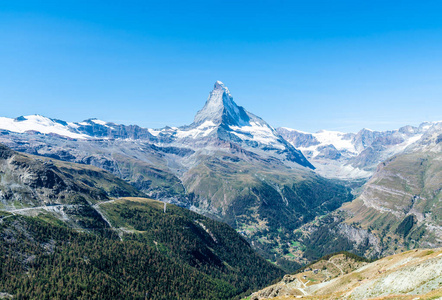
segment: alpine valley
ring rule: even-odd
[[[80,122],[69,122],[36,115],[0,119],[0,209],[4,211],[0,226],[2,261],[2,289],[9,294],[32,298],[42,294],[31,291],[30,286],[44,287],[37,277],[48,272],[62,273],[63,285],[74,287],[68,279],[83,274],[95,274],[70,294],[47,294],[44,298],[94,298],[90,288],[100,280],[109,298],[115,297],[118,290],[124,289],[124,298],[213,299],[239,298],[267,285],[287,272],[291,272],[328,254],[345,250],[369,259],[373,259],[413,249],[442,247],[442,122],[426,122],[417,127],[405,126],[397,130],[381,132],[363,129],[357,133],[326,131],[308,133],[288,128],[275,128],[234,102],[229,90],[222,82],[217,81],[207,100],[190,125],[154,129],[90,119]],[[156,263],[134,267],[131,262],[142,259]],[[59,285],[58,276],[48,278],[48,286]],[[75,260],[75,267],[69,268],[65,260]],[[90,248],[103,250],[103,256],[99,256]],[[46,264],[54,266],[51,270],[40,267]],[[152,277],[141,278],[147,271]]]

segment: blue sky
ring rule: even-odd
[[[421,122],[442,120],[442,4],[438,1],[237,1],[34,1],[0,0],[0,116],[13,117],[36,113],[69,121],[79,121],[92,117],[115,122],[149,127],[178,126],[191,123],[194,115],[203,105],[215,81],[220,79],[228,86],[237,104],[262,117],[274,127],[285,126],[313,132],[321,129],[355,131],[364,127],[379,130],[393,129],[407,124],[416,125]]]

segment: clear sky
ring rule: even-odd
[[[356,131],[364,127],[379,130],[393,129],[407,124],[416,125],[422,121],[442,121],[442,1],[368,1],[364,0],[338,1],[288,1],[282,0],[260,1],[222,0],[186,1],[112,1],[52,0],[38,1],[2,0],[0,6],[0,116],[13,117],[35,113],[68,121],[80,121],[93,117],[108,121],[158,128],[166,125],[177,126],[191,123],[196,112],[202,108],[215,81],[220,79],[228,86],[236,102],[275,127],[284,126],[312,132],[322,129]]]

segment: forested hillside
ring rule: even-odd
[[[111,202],[101,206],[113,226],[100,234],[76,231],[67,227],[66,224],[48,215],[33,218],[3,213],[0,225],[0,236],[2,240],[0,247],[0,291],[9,293],[20,299],[146,299],[227,299],[238,298],[254,289],[264,286],[283,274],[281,270],[256,255],[246,241],[227,225],[206,218],[184,209],[169,204],[164,214],[163,204],[157,201],[136,198]]]

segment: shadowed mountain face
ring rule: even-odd
[[[248,112],[245,111],[244,108],[237,106],[227,87],[226,88],[222,82],[218,81],[214,84],[214,88],[210,94],[208,99],[204,106],[196,115],[194,119],[193,126],[196,127],[206,122],[211,122],[216,125],[239,126],[250,126],[251,119]]]

